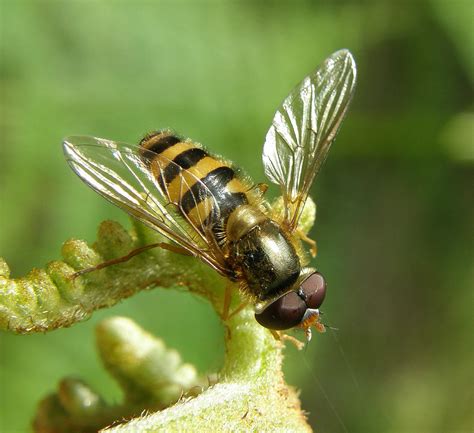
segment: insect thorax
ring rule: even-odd
[[[251,206],[241,206],[234,211],[229,218],[227,228],[227,233],[229,244],[230,260],[237,269],[251,294],[259,300],[265,300],[285,292],[296,282],[300,272],[300,260],[291,242],[281,229],[279,225],[267,217],[256,208]]]

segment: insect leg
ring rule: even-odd
[[[249,303],[250,302],[247,301],[243,302],[232,312],[228,315],[227,319],[229,319],[235,315],[241,312]]]
[[[232,288],[231,284],[227,283],[225,289],[224,295],[223,310],[221,317],[223,321],[227,321],[229,317],[229,313],[232,296]]]
[[[82,275],[111,266],[117,264],[125,262],[129,260],[135,256],[149,250],[153,248],[160,247],[167,250],[177,253],[185,255],[191,255],[188,251],[181,247],[170,244],[163,242],[146,245],[133,250],[125,256],[120,257],[106,261],[94,266],[80,270],[76,272],[72,275],[72,280]]]
[[[297,233],[301,240],[305,242],[310,245],[310,250],[312,257],[316,257],[317,253],[317,246],[316,241],[310,238],[301,230],[297,230]]]
[[[262,195],[264,195],[268,189],[269,188],[268,184],[262,183],[257,183],[259,184],[255,185],[255,188],[259,190]]]
[[[175,253],[183,255],[192,256],[192,254],[187,250],[177,245],[165,243],[166,242],[163,242],[156,245],[162,248]]]
[[[288,341],[293,344],[296,348],[297,350],[301,350],[304,348],[305,344],[294,337],[280,332],[275,330],[270,330],[270,331],[276,340],[281,341]]]

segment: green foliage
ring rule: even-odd
[[[282,356],[282,344],[274,339],[269,332],[257,324],[250,309],[246,309],[243,313],[235,316],[228,322],[229,333],[226,343],[227,349],[226,360],[220,375],[219,382],[193,399],[186,399],[167,409],[133,420],[126,424],[107,430],[113,432],[166,431],[174,432],[191,431],[230,431],[234,432],[267,431],[311,432],[311,428],[307,424],[295,391],[284,383],[281,370]]]
[[[129,319],[120,317],[103,320],[97,328],[97,347],[104,366],[118,382],[123,392],[123,403],[110,405],[84,382],[74,378],[66,378],[59,383],[58,390],[41,401],[38,408],[33,425],[37,432],[92,432],[118,421],[138,416],[146,410],[153,411],[159,410],[171,405],[185,396],[190,396],[200,390],[204,380],[198,378],[196,370],[192,365],[183,363],[178,352],[167,348],[161,340],[150,335]]]
[[[34,422],[35,431],[46,433],[53,432],[92,432],[111,424],[134,418],[130,421],[106,430],[121,432],[163,431],[239,431],[278,431],[310,432],[295,391],[284,383],[282,372],[282,345],[266,330],[256,323],[249,308],[235,316],[228,322],[227,354],[226,361],[216,384],[211,384],[206,380],[197,377],[195,368],[189,364],[183,364],[177,352],[166,348],[161,340],[150,335],[129,319],[118,317],[105,320],[97,328],[97,345],[103,364],[119,383],[124,395],[122,404],[108,405],[105,400],[81,380],[70,378],[61,380],[57,391],[41,401]]]
[[[135,231],[132,238],[118,223],[106,221],[99,227],[98,240],[92,249],[84,241],[70,240],[64,243],[62,250],[63,260],[51,262],[45,270],[35,269],[25,277],[17,279],[9,279],[9,269],[4,261],[2,266],[3,274],[0,280],[2,285],[0,310],[1,314],[0,324],[2,328],[21,333],[45,331],[67,326],[89,317],[94,310],[113,305],[122,299],[130,296],[138,291],[158,285],[163,287],[184,286],[197,293],[202,293],[202,284],[216,288],[208,294],[212,302],[216,302],[216,296],[222,289],[222,283],[215,274],[190,257],[181,257],[159,248],[136,256],[124,264],[110,267],[73,278],[74,271],[95,266],[109,259],[120,257],[138,247],[162,241],[165,239],[135,221]],[[196,273],[203,274],[201,278],[195,276]]]
[[[134,232],[130,235],[117,223],[106,221],[99,228],[98,240],[92,248],[82,241],[67,241],[62,248],[64,262],[53,262],[44,270],[33,270],[26,278],[10,279],[6,262],[2,262],[1,293],[2,328],[18,333],[48,331],[71,325],[89,316],[94,310],[110,306],[138,291],[156,286],[167,287],[180,286],[207,299],[219,314],[223,308],[223,290],[229,282],[193,257],[182,256],[160,248],[149,250],[128,261],[74,277],[74,272],[98,265],[104,261],[124,256],[134,248],[163,241],[163,237],[134,220]],[[111,430],[132,432],[164,429],[168,431],[221,431],[231,425],[233,431],[264,431],[273,428],[294,431],[310,431],[294,391],[284,383],[282,371],[282,344],[255,321],[252,310],[249,306],[226,321],[226,356],[219,382],[192,400],[185,399],[167,410],[144,416]],[[193,365],[183,363],[177,351],[167,349],[162,341],[151,336],[132,321],[125,318],[113,318],[101,322],[97,328],[97,346],[104,366],[119,384],[124,394],[123,404],[111,406],[84,382],[69,378],[61,381],[57,392],[42,400],[34,422],[35,430],[42,433],[95,431],[99,428],[138,416],[145,410],[152,411],[165,409],[202,384]],[[300,229],[307,233],[314,223],[315,206],[310,198],[302,214]],[[235,286],[231,305],[235,308],[242,302]],[[275,421],[273,414],[276,409],[279,416]]]
[[[447,431],[472,429],[472,392],[466,385],[472,376],[472,233],[473,209],[472,118],[473,59],[472,0],[423,0],[408,2],[384,0],[321,2],[150,1],[136,0],[109,1],[3,0],[0,7],[0,85],[3,91],[0,100],[0,191],[1,203],[0,248],[15,278],[58,257],[57,246],[72,236],[92,242],[98,221],[113,219],[128,225],[125,215],[82,185],[66,166],[59,144],[65,135],[88,134],[136,143],[147,131],[169,127],[200,142],[245,169],[258,182],[265,182],[260,156],[263,139],[275,109],[291,87],[328,54],[345,46],[353,52],[360,72],[357,93],[343,127],[312,192],[318,203],[318,223],[312,236],[318,241],[319,253],[315,264],[329,283],[324,309],[325,322],[339,329],[334,340],[330,332],[310,344],[304,354],[288,349],[285,360],[286,380],[301,389],[301,400],[310,422],[318,431],[343,432],[332,405],[349,431]],[[222,327],[209,304],[178,290],[143,291],[109,309],[101,309],[71,328],[20,336],[7,332],[0,333],[1,431],[27,431],[38,400],[66,375],[77,374],[109,401],[121,401],[121,393],[97,364],[91,339],[95,326],[111,314],[130,317],[166,341],[202,372],[216,372],[224,355]],[[68,302],[53,292],[52,299],[67,312]],[[36,301],[24,305],[36,312]]]

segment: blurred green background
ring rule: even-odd
[[[198,1],[1,1],[1,123],[0,162],[1,206],[0,251],[17,277],[58,257],[61,243],[71,236],[93,242],[99,221],[111,218],[130,226],[126,216],[82,184],[64,163],[60,139],[69,134],[89,134],[135,143],[148,131],[169,126],[244,167],[259,182],[264,181],[260,155],[264,136],[277,106],[295,84],[333,51],[345,47],[352,51],[358,64],[359,83],[353,105],[312,192],[319,206],[314,236],[320,245],[316,264],[330,283],[324,309],[327,322],[340,330],[317,336],[304,353],[288,348],[285,364],[288,382],[301,389],[301,400],[312,427],[321,432],[472,432],[474,343],[472,329],[474,179],[473,104],[474,54],[474,6],[471,0],[262,2]],[[218,370],[223,358],[222,331],[215,314],[205,302],[184,293],[154,290],[136,296],[69,329],[33,336],[0,335],[0,431],[27,432],[38,400],[56,387],[58,380],[65,375],[81,376],[112,401],[120,399],[118,388],[102,369],[94,348],[94,327],[101,318],[126,314],[176,348],[203,373]]]

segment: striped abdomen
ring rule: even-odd
[[[149,134],[140,142],[140,146],[162,157],[145,154],[152,171],[162,186],[164,182],[170,198],[172,202],[179,203],[182,210],[198,228],[213,226],[220,230],[224,227],[230,213],[238,207],[249,203],[248,188],[236,175],[235,171],[226,163],[211,156],[204,150],[192,142],[183,140],[168,131],[163,131]],[[220,212],[215,212],[217,207]],[[186,170],[182,171],[179,167]],[[202,183],[198,182],[198,178]]]

